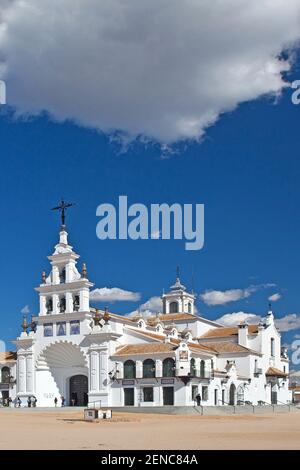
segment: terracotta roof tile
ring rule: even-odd
[[[123,346],[116,351],[113,355],[114,356],[134,355],[141,354],[149,354],[162,353],[166,353],[174,351],[178,346],[170,343],[147,343],[145,344],[130,344]]]
[[[231,353],[250,352],[256,354],[260,354],[255,351],[250,350],[250,349],[233,342],[229,341],[224,341],[222,342],[211,342],[202,344],[204,343],[199,343],[202,347],[208,345],[211,349],[213,351],[217,353]]]
[[[166,322],[180,320],[189,320],[193,321],[197,320],[198,317],[195,315],[187,313],[176,313],[172,314],[161,314],[157,316],[154,316],[150,317],[147,319],[150,323],[157,319],[161,320],[162,322]]]
[[[226,337],[239,334],[238,333],[238,326],[233,326],[235,327],[225,327],[215,328],[211,329],[199,338],[205,338],[222,337]],[[250,334],[256,334],[258,331],[258,325],[248,325],[248,330]]]
[[[14,361],[17,360],[17,353],[15,352],[10,351],[6,352],[0,352],[0,362],[10,361]]]
[[[266,372],[266,376],[283,377],[287,377],[285,376],[289,375],[280,370],[274,367],[269,367],[267,371]]]
[[[189,342],[188,345],[191,350],[195,350],[207,352],[214,354],[215,354],[216,351],[212,348],[210,344],[209,345],[207,344],[193,343]]]

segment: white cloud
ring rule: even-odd
[[[268,300],[272,302],[275,302],[281,299],[282,297],[283,296],[279,293],[275,293],[268,297]]]
[[[290,376],[291,378],[295,377],[298,378],[296,377],[300,378],[300,371],[298,370],[294,370],[290,371]]]
[[[275,320],[276,325],[281,332],[285,332],[295,330],[299,328],[300,328],[300,315],[294,314],[289,314],[281,318]]]
[[[249,324],[254,323],[256,324],[265,319],[257,314],[248,313],[240,311],[242,312],[237,312],[229,313],[224,315],[218,319],[216,321],[226,326],[231,326],[236,325],[244,321],[248,322]],[[275,318],[275,324],[280,332],[286,332],[296,330],[300,328],[300,315],[294,314],[288,314],[281,318]],[[300,338],[300,335],[295,335],[294,338]]]
[[[254,293],[262,289],[266,289],[270,287],[274,287],[274,284],[269,283],[269,284],[256,285],[252,285],[244,289],[231,289],[224,291],[212,290],[208,290],[201,294],[200,296],[202,300],[205,304],[210,306],[219,305],[224,305],[230,302],[236,301],[247,298]]]
[[[244,312],[240,311],[241,312],[235,312],[223,315],[223,316],[216,320],[219,324],[220,323],[225,326],[233,326],[237,325],[242,322],[246,322],[249,324],[256,324],[260,322],[261,318],[259,315]]]
[[[125,290],[115,287],[111,288],[103,287],[105,288],[98,288],[91,291],[90,296],[90,300],[98,302],[107,302],[128,301],[137,301],[141,298],[139,293]]]
[[[26,305],[21,309],[21,313],[24,314],[28,314],[30,313],[30,309],[28,305]]]
[[[161,313],[162,311],[162,302],[161,297],[157,296],[153,296],[146,302],[141,305],[140,304],[139,310],[136,310],[130,313],[129,316],[134,316],[138,314],[139,313],[143,316],[145,317],[150,316],[159,312]]]
[[[111,132],[116,129],[122,131],[126,139],[140,135],[166,143],[189,138],[200,138],[207,127],[213,124],[222,113],[232,110],[240,103],[269,94],[278,95],[286,85],[281,74],[290,69],[292,59],[280,59],[279,55],[285,47],[291,50],[300,36],[299,20],[300,6],[299,0],[254,1],[244,0],[154,0],[150,2],[146,0],[0,0],[0,74],[8,83],[8,103],[16,107],[19,113],[35,115],[46,109],[56,120],[71,119],[82,125]]]

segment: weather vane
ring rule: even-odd
[[[61,219],[62,225],[64,228],[65,224],[65,215],[66,209],[71,207],[75,205],[74,203],[67,203],[62,198],[60,204],[56,207],[52,208],[51,210],[55,211],[59,211],[61,214]]]

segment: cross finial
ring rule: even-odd
[[[63,198],[62,198],[58,206],[51,209],[51,210],[55,211],[59,211],[61,214],[61,224],[64,229],[65,227],[65,215],[66,209],[71,207],[75,205],[76,204],[65,202]]]

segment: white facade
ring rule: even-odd
[[[56,398],[59,406],[63,397],[66,405],[83,405],[97,403],[103,406],[160,406],[167,405],[194,406],[196,396],[203,406],[251,403],[255,405],[260,401],[268,403],[286,403],[291,400],[288,384],[288,362],[286,351],[282,352],[280,335],[274,324],[273,314],[270,310],[263,324],[257,325],[241,325],[231,328],[225,328],[215,322],[195,315],[194,306],[195,296],[187,292],[178,277],[170,291],[162,296],[163,312],[146,319],[140,317],[130,318],[96,310],[90,307],[89,291],[92,286],[88,279],[85,264],[80,274],[77,268],[78,256],[68,243],[66,229],[62,227],[54,252],[49,258],[51,269],[48,276],[43,272],[41,285],[36,289],[39,294],[39,312],[29,325],[24,324],[24,330],[15,342],[17,350],[17,395],[25,406],[29,397],[36,397],[38,406],[54,406]]]

